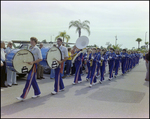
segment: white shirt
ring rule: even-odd
[[[29,52],[30,50],[34,56],[36,62],[37,59],[43,59],[40,48],[35,45],[34,47],[29,48]]]
[[[1,60],[4,61],[5,61],[5,53],[3,48],[1,48]]]
[[[58,47],[61,51],[62,55],[62,59],[64,59],[64,57],[70,57],[68,56],[68,52],[67,48],[61,45],[62,46]]]

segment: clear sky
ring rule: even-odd
[[[88,36],[89,40],[90,40],[89,45],[98,44],[96,45],[106,47],[106,42],[110,42],[111,44],[115,44],[115,36],[117,35],[118,40],[117,41],[118,44],[122,44],[121,48],[127,48],[138,47],[138,43],[135,42],[136,38],[142,38],[141,45],[144,45],[145,39],[145,33],[146,35],[146,40],[149,41],[149,1],[60,1],[5,1],[1,1],[1,40],[11,41],[12,40],[29,40],[33,36],[37,37],[40,42],[45,39],[48,41],[54,41],[54,39],[58,34],[59,32],[66,31],[71,38],[69,42],[74,43],[78,37],[78,33],[75,32],[76,28],[72,27],[70,30],[68,27],[70,21],[75,20],[82,20],[80,21],[89,20],[90,22],[90,27],[91,35],[89,36],[85,30],[82,30],[81,36],[83,35]]]

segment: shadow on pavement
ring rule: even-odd
[[[29,108],[33,108],[38,107],[44,104],[45,102],[46,101],[50,99],[51,95],[49,94],[47,95],[33,99],[32,98],[28,99],[26,99],[23,101],[17,101],[17,100],[16,98],[16,102],[12,104],[1,107],[1,116],[10,115],[17,113],[20,111],[21,111],[25,110]]]

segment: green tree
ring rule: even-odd
[[[67,44],[70,39],[70,36],[66,34],[66,31],[63,32],[60,32],[58,36],[55,37],[55,41],[60,37],[64,38],[63,39],[63,43],[65,38],[66,40]]]
[[[140,48],[140,42],[143,40],[141,38],[137,38],[136,40],[138,43],[138,48]]]
[[[47,43],[46,39],[45,39],[41,42],[43,43]]]
[[[104,47],[102,46],[99,48],[104,49]]]
[[[90,28],[88,24],[89,24],[91,23],[87,20],[85,20],[82,22],[79,20],[81,19],[75,21],[71,21],[69,24],[69,29],[72,27],[76,27],[76,34],[78,32],[80,38],[81,34],[81,29],[83,29],[87,31],[89,36],[90,34]]]

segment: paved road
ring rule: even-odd
[[[127,117],[125,118],[149,117],[149,82],[144,81],[146,72],[145,63],[143,60],[140,60],[140,64],[135,67],[132,71],[121,77],[121,72],[119,72],[119,76],[111,81],[107,81],[108,74],[106,74],[104,82],[101,84],[97,83],[96,85],[89,89],[89,82],[85,81],[85,75],[81,77],[83,81],[81,84],[73,85],[72,84],[74,76],[63,79],[65,86],[65,91],[61,92],[60,91],[57,95],[53,95],[49,94],[53,91],[54,84],[54,80],[49,78],[49,75],[43,75],[47,78],[42,80],[37,80],[42,93],[40,97],[33,99],[30,97],[34,94],[33,92],[33,88],[31,87],[30,91],[25,101],[21,102],[15,99],[21,95],[25,84],[25,80],[23,79],[18,80],[18,86],[10,87],[1,92],[1,118],[16,117],[25,118],[40,117],[38,118],[46,117],[50,118],[59,117],[75,117],[73,118],[82,117],[86,118],[89,117],[96,117],[103,118],[116,117],[120,118]]]

